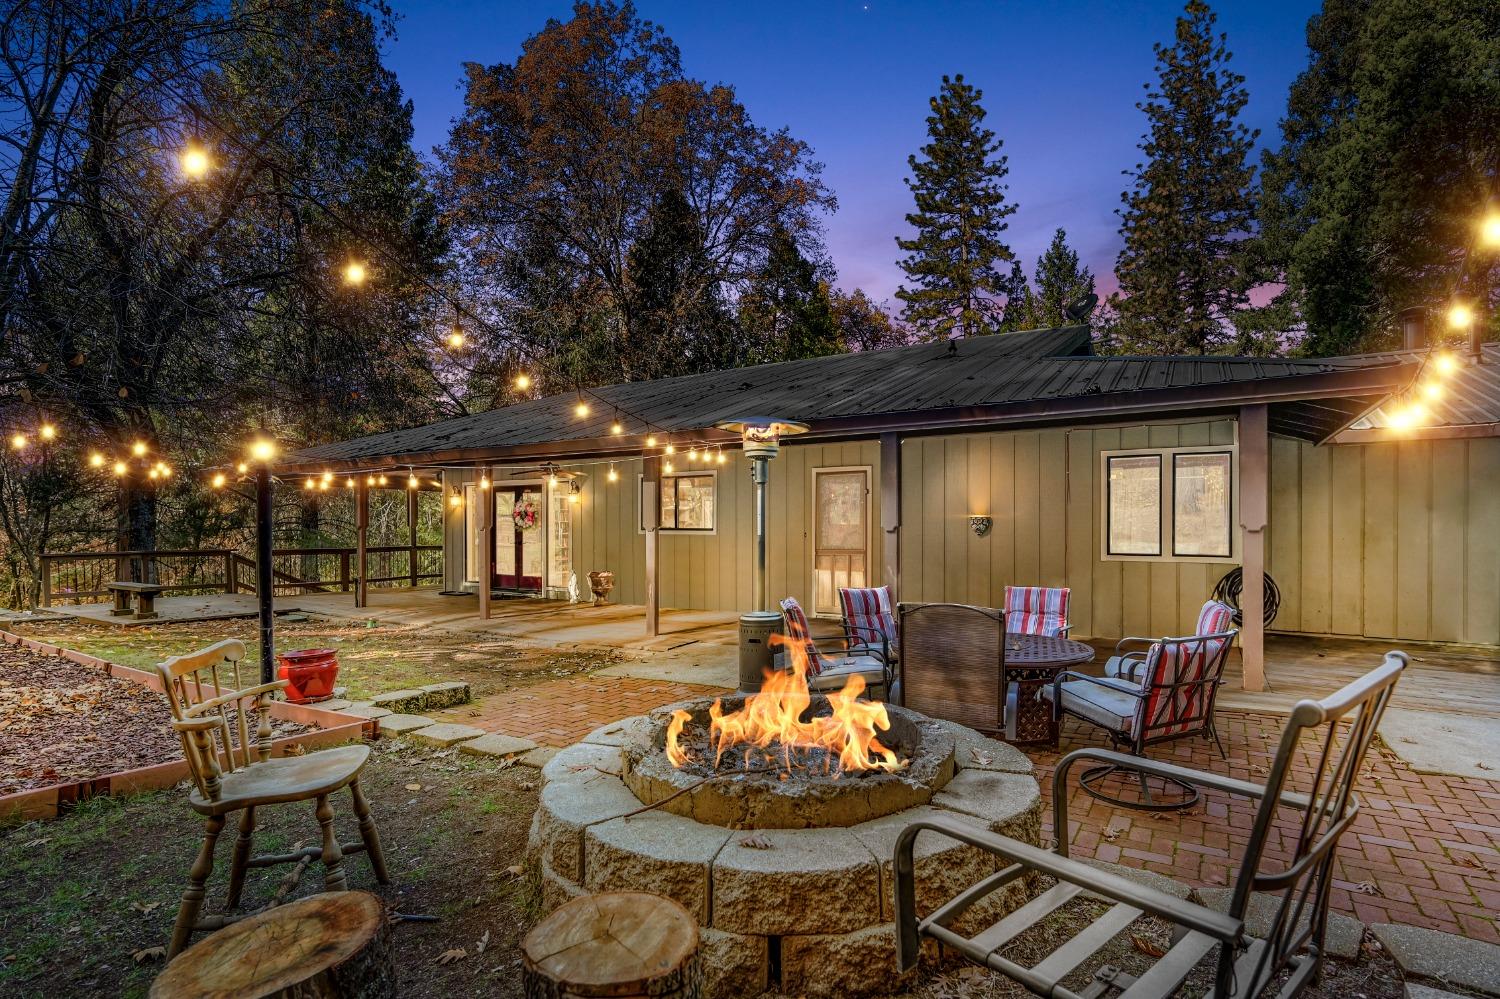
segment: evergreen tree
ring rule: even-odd
[[[1271,278],[1284,283],[1285,291],[1272,305],[1284,313],[1280,321],[1305,325],[1304,353],[1325,356],[1395,345],[1395,314],[1407,306],[1444,303],[1462,274],[1458,295],[1489,301],[1475,311],[1500,325],[1500,254],[1467,254],[1487,198],[1500,189],[1500,6],[1493,0],[1326,0],[1307,26],[1310,65],[1292,84],[1279,149],[1263,157],[1262,240]]]
[[[1027,328],[1054,328],[1068,325],[1073,322],[1067,315],[1067,309],[1096,290],[1094,278],[1087,267],[1081,267],[1078,253],[1067,245],[1065,229],[1058,228],[1047,249],[1038,260],[1035,269],[1036,289],[1028,295]]]
[[[1006,298],[1000,321],[997,328],[998,332],[1008,332],[1036,328],[1032,323],[1034,309],[1032,293],[1023,268],[1018,260],[1014,260],[1006,282]]]
[[[1177,20],[1174,44],[1154,46],[1159,81],[1138,106],[1148,117],[1149,128],[1140,146],[1146,160],[1127,173],[1135,182],[1122,196],[1120,231],[1124,244],[1115,264],[1121,291],[1112,303],[1118,313],[1117,335],[1123,350],[1167,354],[1206,354],[1233,340],[1233,316],[1247,305],[1248,282],[1241,260],[1241,245],[1252,226],[1254,206],[1251,190],[1254,168],[1247,160],[1257,134],[1237,119],[1248,98],[1243,77],[1230,70],[1226,36],[1214,33],[1216,17],[1203,0],[1190,0]]]
[[[842,351],[826,284],[819,279],[817,266],[802,255],[790,233],[779,226],[773,233],[765,264],[740,302],[741,323],[751,341],[759,345],[759,360],[780,361],[829,355]]]
[[[669,189],[659,197],[648,219],[646,231],[629,251],[628,266],[630,327],[651,344],[654,367],[638,372],[642,378],[656,378],[733,366],[748,359],[734,354],[735,338],[730,334],[727,314],[705,249],[703,232],[697,215],[679,190]]]
[[[1012,291],[1010,280],[999,266],[1016,258],[1002,236],[1017,205],[1006,201],[1007,157],[998,155],[1003,143],[983,123],[987,114],[980,103],[982,92],[966,83],[961,75],[943,78],[940,94],[930,100],[931,113],[927,119],[929,142],[907,160],[913,176],[905,180],[915,199],[915,211],[905,219],[917,232],[911,239],[897,238],[898,247],[907,254],[899,263],[912,287],[902,286],[896,294],[905,304],[903,316],[925,340],[992,333],[1002,319],[1002,301]]]

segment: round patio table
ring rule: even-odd
[[[1005,637],[1005,666],[1007,679],[1018,682],[1016,742],[1026,744],[1045,743],[1055,748],[1058,742],[1058,730],[1051,703],[1039,696],[1040,688],[1052,683],[1060,671],[1091,662],[1097,654],[1089,644],[1056,636],[1009,633]]]

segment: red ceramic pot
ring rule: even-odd
[[[337,649],[308,649],[277,654],[279,665],[279,678],[289,681],[285,693],[287,700],[293,703],[303,704],[327,700],[332,697],[336,678],[338,673]]]

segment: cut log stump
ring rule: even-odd
[[[382,901],[368,892],[346,891],[314,895],[258,913],[216,932],[179,954],[155,980],[150,991],[151,999],[271,999],[393,999],[397,992],[390,926]]]
[[[524,993],[527,999],[622,999],[650,996],[654,999],[699,999],[702,993],[698,929],[691,915],[676,901],[647,893],[620,892],[578,897],[561,906],[529,932],[522,943]]]

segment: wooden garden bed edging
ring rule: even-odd
[[[133,793],[172,786],[191,777],[186,761],[180,759],[0,796],[0,825],[55,817],[67,806],[101,795]],[[272,756],[296,755],[302,751],[374,737],[377,731],[375,722],[310,705],[298,705],[279,701],[270,703],[273,718],[314,727],[315,731],[276,738],[272,744]],[[0,641],[69,661],[162,692],[161,678],[153,673],[0,630]]]

